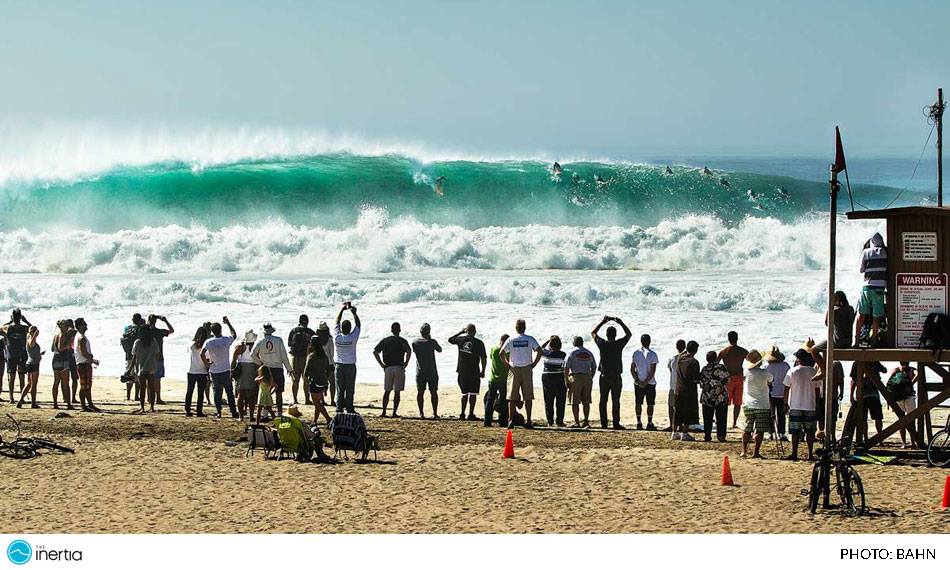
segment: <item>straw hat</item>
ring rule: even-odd
[[[246,330],[244,337],[244,343],[252,343],[256,342],[257,338],[257,334],[252,330]]]
[[[274,332],[276,330],[270,322],[268,322],[263,325],[262,329],[265,334],[270,334]]]
[[[747,355],[745,359],[745,364],[746,368],[751,369],[758,367],[762,364],[763,358],[759,351],[753,348]]]
[[[326,322],[321,320],[318,326],[317,331],[324,331],[328,332],[329,328]]]
[[[771,363],[776,362],[780,362],[785,360],[785,356],[779,349],[776,345],[772,345],[769,350],[765,353],[764,357],[767,362]]]
[[[293,416],[298,418],[302,416],[302,414],[296,404],[289,406],[287,411],[289,415]]]

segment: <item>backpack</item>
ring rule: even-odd
[[[291,332],[288,339],[289,349],[291,354],[302,355],[306,355],[310,341],[310,335],[307,334],[307,328],[297,326]]]
[[[942,350],[950,348],[950,318],[947,314],[934,312],[929,314],[924,323],[922,332],[919,343],[919,347],[930,349],[936,354]]]
[[[892,375],[887,384],[888,391],[898,400],[903,400],[913,395],[914,393],[914,387],[909,377],[903,371],[899,371]]]

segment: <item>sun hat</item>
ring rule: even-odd
[[[329,327],[325,321],[320,321],[320,322],[317,328],[318,331],[329,331]]]
[[[302,416],[302,414],[296,404],[295,404],[288,407],[288,414],[290,415],[298,418]]]
[[[800,348],[793,354],[803,366],[813,366],[815,363],[814,358],[810,352],[804,346]]]
[[[746,368],[751,369],[758,367],[762,364],[763,360],[762,356],[758,350],[754,349],[747,354],[745,360],[745,364]]]
[[[269,334],[274,332],[276,330],[270,322],[268,322],[264,324],[262,328],[265,334]]]
[[[776,345],[772,345],[769,349],[764,356],[765,360],[770,363],[776,362],[780,362],[785,360],[785,356],[779,349]]]
[[[251,329],[245,332],[244,337],[244,343],[252,343],[256,342],[257,338],[257,334]]]

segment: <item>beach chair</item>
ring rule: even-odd
[[[278,415],[274,421],[274,426],[276,433],[279,447],[277,455],[277,460],[288,459],[293,459],[300,462],[307,462],[312,458],[313,450],[309,442],[305,440],[305,436],[298,431],[298,426],[302,426],[300,420],[288,416]]]
[[[370,434],[366,431],[365,423],[361,415],[356,413],[337,413],[330,425],[331,435],[335,453],[334,457],[338,457],[341,451],[347,459],[347,452],[351,451],[358,455],[361,462],[366,460],[370,451],[374,452],[374,460],[377,460],[378,444],[378,437]]]
[[[248,436],[249,446],[245,457],[252,455],[254,451],[259,449],[263,450],[265,458],[269,459],[278,458],[280,454],[281,449],[276,432],[266,425],[258,424],[251,424],[245,429]]]

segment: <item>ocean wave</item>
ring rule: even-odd
[[[81,230],[0,232],[0,273],[135,275],[140,274],[263,273],[293,275],[362,274],[441,270],[620,270],[682,271],[701,270],[815,270],[824,268],[827,257],[827,222],[817,215],[805,216],[789,223],[772,218],[747,218],[733,225],[711,216],[689,215],[665,220],[655,226],[600,226],[588,227],[535,225],[468,229],[457,225],[426,224],[410,218],[390,218],[384,210],[365,208],[354,226],[339,230],[292,225],[279,220],[265,219],[255,226],[235,225],[217,229],[168,225],[106,233]],[[839,242],[844,250],[853,249],[854,255],[842,255],[841,268],[855,265],[860,245],[877,225],[873,222],[849,222],[839,227]]]

